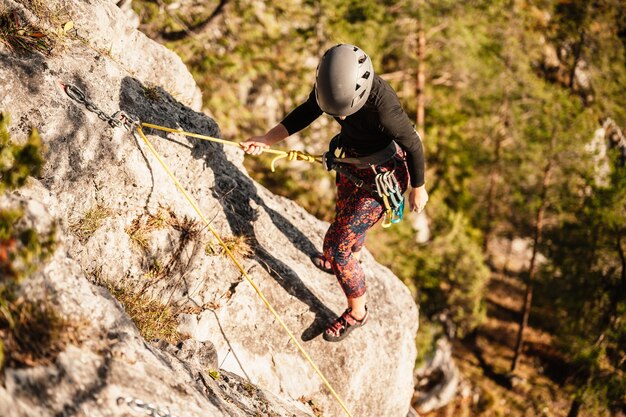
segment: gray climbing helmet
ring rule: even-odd
[[[348,116],[359,110],[365,103],[371,90],[374,74],[372,63],[370,58],[363,50],[356,46],[347,44],[339,44],[327,50],[321,59],[317,69],[315,88],[317,102],[322,111],[333,116]]]

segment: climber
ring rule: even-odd
[[[322,253],[315,254],[311,259],[317,267],[336,276],[347,298],[348,307],[343,314],[334,320],[324,332],[323,338],[328,341],[341,341],[354,329],[364,325],[368,319],[365,278],[359,260],[367,231],[382,218],[385,208],[380,197],[371,192],[377,173],[392,171],[400,185],[401,193],[405,192],[410,181],[411,188],[408,198],[410,211],[421,212],[429,199],[424,183],[424,158],[421,140],[401,106],[397,95],[387,82],[375,74],[370,57],[358,47],[346,44],[338,44],[326,51],[318,64],[315,84],[307,100],[298,106],[279,123],[262,136],[253,136],[240,144],[245,152],[257,156],[267,147],[274,145],[308,126],[324,112],[332,116],[341,126],[339,138],[341,150],[346,157],[368,159],[364,166],[344,165],[337,175],[337,193],[335,218],[325,236]],[[370,186],[359,186],[361,182]]]

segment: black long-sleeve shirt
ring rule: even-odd
[[[368,99],[361,109],[342,120],[338,117],[333,117],[341,126],[342,145],[361,155],[370,155],[385,148],[393,139],[406,152],[411,184],[414,188],[424,184],[424,155],[421,140],[403,109],[395,92],[388,83],[376,75]],[[306,101],[297,107],[283,119],[282,123],[291,135],[303,129],[309,125],[323,113],[316,101],[314,88]]]

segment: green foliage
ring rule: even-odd
[[[442,311],[457,327],[457,335],[461,337],[477,327],[483,321],[485,314],[483,299],[486,284],[489,278],[489,271],[485,264],[480,244],[480,233],[469,226],[468,221],[461,213],[450,211],[444,204],[433,201],[433,210],[437,210],[437,216],[434,220],[432,231],[435,237],[423,250],[415,271],[415,279],[421,289],[420,301],[427,316],[432,317]]]
[[[20,146],[12,143],[7,130],[7,126],[10,122],[9,116],[5,113],[0,113],[0,194],[13,189],[23,186],[29,176],[38,176],[41,171],[43,163],[43,158],[40,152],[41,144],[41,139],[36,129],[33,129],[26,144]]]
[[[427,359],[433,355],[436,347],[436,341],[444,334],[444,330],[442,329],[440,324],[435,321],[432,321],[422,316],[420,318],[419,332],[417,332],[416,339],[417,356],[416,359],[416,368],[424,364]]]
[[[561,320],[557,332],[560,347],[570,358],[574,371],[570,377],[572,384],[579,387],[575,392],[575,398],[588,404],[595,404],[602,409],[607,405],[618,406],[626,395],[625,361],[626,353],[626,252],[626,169],[614,154],[609,183],[604,185],[593,184],[593,177],[588,178],[590,185],[586,194],[568,203],[576,206],[566,208],[579,212],[577,219],[567,219],[549,230],[544,250],[550,261],[543,270],[543,284],[551,299],[542,301],[553,306]]]
[[[57,227],[53,227],[46,233],[40,236],[35,230],[22,227],[19,221],[24,215],[19,211],[0,210],[0,235],[8,237],[4,238],[0,237],[0,278],[0,285],[4,282],[10,282],[14,280],[17,284],[39,268],[42,262],[50,257],[56,248],[55,236]]]
[[[367,245],[369,249],[379,261],[392,269],[409,287],[415,294],[425,318],[436,321],[442,313],[457,330],[457,335],[462,336],[472,330],[483,321],[485,314],[483,302],[485,287],[490,273],[484,262],[480,242],[480,233],[468,225],[468,221],[460,212],[454,212],[435,196],[429,203],[428,213],[434,215],[431,232],[434,238],[422,246],[416,247],[413,230],[408,222],[400,223],[385,231],[374,229],[368,238]]]
[[[0,369],[6,366],[31,366],[36,364],[49,363],[67,343],[77,341],[76,327],[58,315],[53,305],[46,301],[32,300],[20,296],[20,283],[38,269],[44,261],[50,257],[55,249],[55,238],[56,230],[54,226],[46,233],[40,234],[24,225],[23,212],[19,209],[0,208]],[[0,197],[4,197],[6,193],[24,185],[29,175],[38,175],[44,162],[40,152],[41,140],[34,129],[25,145],[12,144],[8,132],[8,116],[2,112],[0,116]]]
[[[414,237],[414,232],[409,222],[403,221],[387,229],[383,229],[379,226],[375,227],[368,232],[366,243],[367,247],[378,261],[390,268],[409,288],[414,296],[417,296],[419,286],[416,286],[414,275],[419,263],[420,258],[425,256],[425,246],[419,246],[413,241]]]
[[[0,285],[15,285],[37,269],[41,262],[49,257],[55,249],[55,243],[54,238],[56,231],[54,227],[46,234],[40,237],[35,230],[23,226],[20,222],[24,214],[18,209],[11,209],[1,208],[0,216]],[[0,196],[25,184],[28,177],[32,175],[39,175],[43,164],[43,158],[40,152],[41,139],[34,129],[25,145],[12,144],[7,128],[9,117],[3,112],[0,116]]]

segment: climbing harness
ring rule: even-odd
[[[202,212],[196,202],[188,193],[158,153],[144,133],[142,127],[152,128],[234,146],[241,146],[237,143],[212,137],[140,122],[139,120],[121,111],[116,112],[112,116],[108,116],[87,99],[84,93],[74,86],[67,84],[60,84],[69,97],[84,105],[89,110],[97,114],[102,120],[107,121],[113,128],[122,126],[134,134],[137,133],[188,202],[216,239],[227,255],[254,289],[265,305],[270,311],[307,361],[323,382],[348,416],[353,417],[337,393],[294,335],[286,325],[280,316],[266,298],[258,286],[249,275]],[[262,151],[279,155],[272,162],[272,167],[276,160],[284,158],[291,160],[319,161],[319,157],[312,156],[299,151],[279,151],[264,148]],[[73,93],[67,93],[68,89]]]
[[[328,170],[335,170],[338,174],[343,175],[351,181],[359,188],[363,188],[374,194],[378,195],[383,201],[385,208],[385,212],[382,224],[382,228],[387,228],[394,224],[398,223],[403,219],[404,201],[404,197],[402,191],[394,174],[397,162],[395,158],[398,148],[394,140],[382,150],[370,155],[358,157],[344,157],[345,151],[342,147],[339,133],[330,142],[328,151],[322,155],[322,164]],[[343,167],[342,164],[348,164],[360,169],[370,168],[374,171],[375,177],[375,182],[374,187],[364,183],[364,181],[354,176]],[[391,171],[381,172],[377,172],[377,166],[391,160],[392,158],[394,162],[394,167]]]

